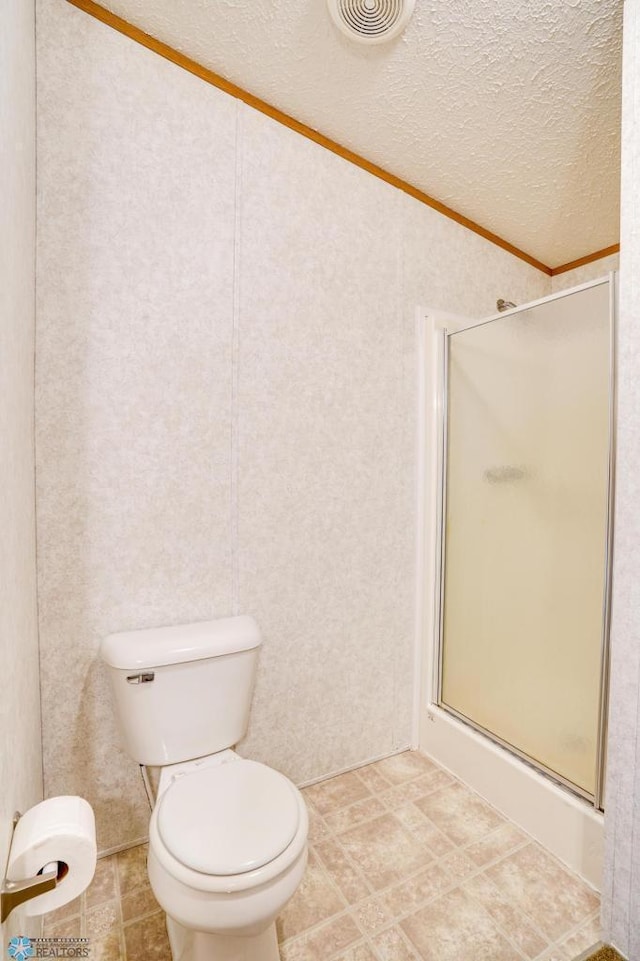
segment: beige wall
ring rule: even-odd
[[[640,180],[638,176],[640,160],[640,10],[637,3],[626,2],[625,9],[623,67],[622,197],[619,327],[618,332],[618,397],[617,462],[613,609],[612,614],[612,667],[606,810],[606,860],[603,893],[603,918],[605,935],[631,961],[640,957],[640,671],[640,330],[638,322],[640,307]]]
[[[2,683],[0,708],[0,873],[4,876],[15,809],[26,810],[42,798],[42,781],[35,574],[33,407],[35,196],[35,71],[34,4],[28,0],[7,0],[3,5],[0,38],[0,288],[0,532],[0,668]],[[7,925],[13,929],[16,918],[13,914]]]
[[[59,0],[39,0],[38,495],[39,562],[46,792],[81,792],[95,804],[102,850],[145,836],[149,814],[136,767],[120,750],[97,647],[105,632],[243,613],[255,615],[265,636],[248,738],[240,750],[281,769],[301,783],[404,747],[410,740],[414,584],[416,359],[414,321],[417,303],[471,316],[494,313],[497,296],[527,301],[549,293],[549,278],[408,197],[164,61]]]

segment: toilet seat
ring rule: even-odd
[[[177,778],[163,793],[158,802],[157,827],[160,838],[169,853],[187,868],[206,875],[225,876],[240,875],[262,867],[281,855],[289,846],[297,832],[300,819],[296,788],[282,774],[258,762],[238,758],[233,762],[203,768]]]
[[[281,774],[263,765],[258,766],[267,770],[268,776],[282,779],[294,798],[297,811],[293,836],[287,846],[274,857],[261,866],[233,874],[217,874],[194,869],[180,859],[186,857],[184,848],[172,837],[171,842],[175,850],[171,850],[159,831],[159,817],[164,797],[181,783],[185,786],[180,790],[190,793],[192,787],[203,784],[200,776],[213,768],[230,768],[240,765],[259,763],[246,761],[236,756],[235,760],[217,765],[212,765],[180,774],[161,794],[153,810],[149,828],[150,849],[162,867],[171,877],[194,891],[230,894],[234,892],[247,891],[269,883],[290,869],[293,864],[306,854],[308,827],[308,812],[301,794],[297,788]],[[259,797],[250,797],[258,812],[262,810]],[[162,825],[167,837],[167,825]],[[176,852],[182,852],[180,858]]]

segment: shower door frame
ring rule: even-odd
[[[535,769],[539,773],[588,802],[599,812],[604,810],[609,679],[611,599],[615,480],[616,304],[616,271],[605,276],[497,314],[482,320],[454,324],[454,329],[449,329],[445,317],[438,333],[439,373],[437,389],[440,397],[436,400],[437,424],[436,536],[435,541],[433,620],[433,652],[431,677],[427,682],[427,698],[431,708],[436,708],[490,740]],[[444,628],[444,599],[446,568],[446,513],[447,479],[449,337],[457,333],[503,320],[533,308],[605,284],[609,284],[609,379],[608,412],[609,426],[605,553],[603,573],[603,595],[600,655],[600,685],[598,711],[598,738],[596,752],[596,781],[594,793],[588,792],[442,701]]]

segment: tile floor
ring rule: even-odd
[[[563,961],[570,961],[599,939],[599,897],[544,850],[471,791],[419,753],[406,752],[304,789],[310,816],[310,858],[305,880],[277,923],[283,961]],[[99,860],[94,883],[80,899],[45,918],[45,936],[86,936],[92,939],[91,961],[171,961],[163,914],[154,899],[145,874],[146,845]]]

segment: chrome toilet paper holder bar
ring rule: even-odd
[[[0,923],[4,923],[13,910],[21,904],[29,900],[53,889],[57,886],[58,876],[58,870],[56,869],[19,881],[11,881],[4,877],[0,890]],[[17,812],[14,817],[13,822],[14,829],[21,815]]]

